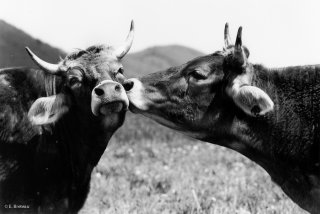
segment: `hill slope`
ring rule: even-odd
[[[193,49],[182,46],[174,45],[169,46],[159,46],[148,48],[142,51],[130,54],[124,58],[124,65],[127,72],[126,72],[129,77],[135,76],[139,76],[165,69],[172,66],[176,66],[184,63],[189,60],[204,54]]]
[[[59,56],[64,57],[65,53],[61,50],[53,47],[39,40],[32,37],[26,33],[9,24],[2,20],[0,20],[0,67],[3,68],[5,67],[20,66],[37,67],[32,61],[25,50],[25,46],[27,46],[33,50],[37,55],[41,56],[41,58],[50,62],[55,62],[59,61]]]
[[[25,50],[25,46],[30,47],[38,56],[47,61],[53,63],[59,61],[59,56],[64,57],[65,53],[61,50],[32,37],[26,33],[9,24],[4,21],[0,20],[0,67],[25,66],[36,67],[28,55]],[[138,76],[167,68],[172,66],[181,64],[195,57],[202,55],[202,53],[186,47],[175,45],[171,45],[169,46],[161,46],[148,48],[142,51],[130,54],[127,55],[124,59],[124,64],[127,76],[129,77]]]

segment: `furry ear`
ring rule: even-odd
[[[64,114],[68,112],[69,108],[69,104],[68,100],[66,96],[62,94],[58,94],[48,97],[42,97],[37,99],[32,105],[28,113],[29,120],[30,120],[32,124],[37,125],[42,125],[54,123],[60,119]]]
[[[274,107],[274,104],[270,97],[262,90],[258,87],[245,85],[246,86],[242,86],[237,89],[233,89],[232,97],[237,106],[241,108],[243,111],[249,115],[254,116],[260,116],[265,114],[268,112],[272,111]]]

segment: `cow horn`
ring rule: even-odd
[[[54,64],[48,63],[44,61],[38,57],[27,47],[26,48],[26,49],[28,53],[32,59],[39,67],[52,74],[57,74],[57,73],[59,70],[59,66],[58,64]]]
[[[128,35],[124,44],[119,47],[115,50],[116,57],[120,59],[124,57],[130,49],[132,45],[134,36],[134,24],[133,19],[131,22],[130,31]]]
[[[227,22],[225,25],[224,33],[224,37],[225,47],[226,49],[230,44],[231,46],[231,41],[229,33],[229,26]]]
[[[234,51],[235,57],[238,63],[238,64],[242,66],[246,64],[246,60],[247,58],[242,47],[242,27],[239,27],[237,34],[235,45]]]
[[[239,27],[237,34],[235,45],[236,48],[239,49],[242,47],[242,27]]]

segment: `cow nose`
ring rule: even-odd
[[[111,94],[115,92],[119,92],[120,94],[122,86],[118,83],[114,82],[102,83],[95,87],[93,90],[96,96],[101,97],[107,95],[111,93]]]
[[[101,96],[105,93],[104,92],[103,90],[99,88],[95,88],[94,91],[97,96]]]
[[[134,86],[134,82],[130,80],[126,80],[123,84],[123,86],[126,91],[130,91],[133,87]]]

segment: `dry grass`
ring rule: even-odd
[[[189,213],[200,214],[204,213],[243,214],[255,213],[264,214],[285,214],[306,213],[285,196],[281,189],[271,182],[270,177],[258,166],[243,156],[225,148],[184,138],[152,123],[152,122],[129,115],[128,119],[135,121],[126,124],[113,139],[104,154],[98,166],[92,175],[91,190],[87,201],[81,212],[82,214],[107,213],[126,213],[141,214],[164,213]]]

